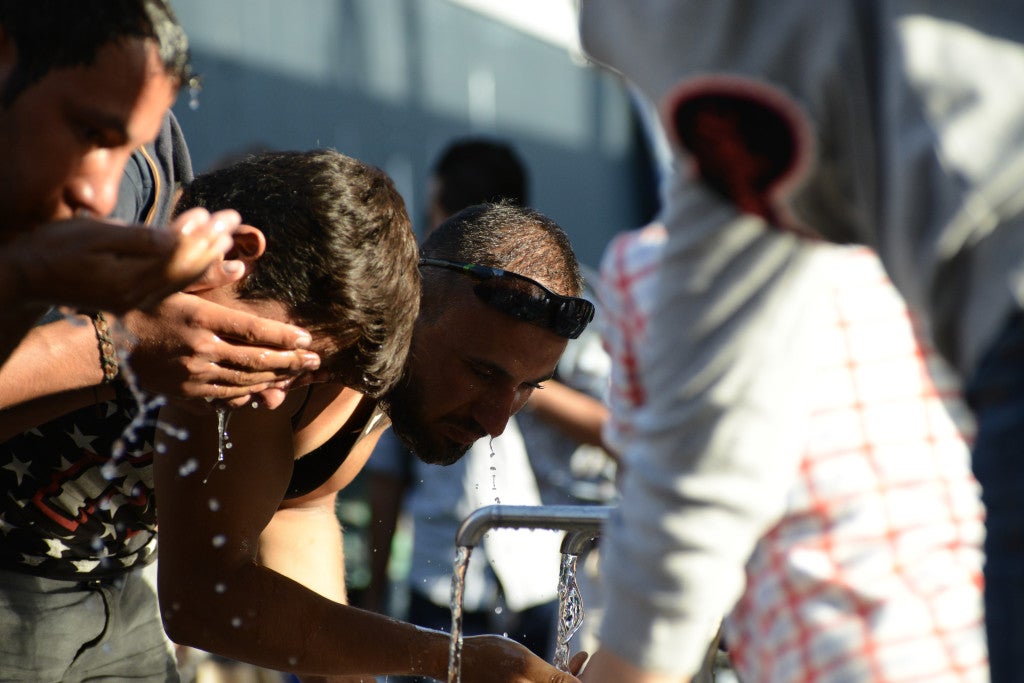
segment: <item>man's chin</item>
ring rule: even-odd
[[[443,444],[434,444],[430,446],[424,445],[413,449],[414,454],[422,461],[427,464],[445,466],[451,465],[461,459],[469,449],[469,446],[452,442],[448,442]]]
[[[425,464],[447,466],[453,464],[463,457],[469,449],[469,445],[461,444],[443,437],[426,438],[422,437],[422,430],[417,433],[410,434],[400,429],[398,425],[393,425],[396,434],[401,442]]]

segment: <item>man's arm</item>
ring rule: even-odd
[[[241,402],[253,393],[275,386],[283,386],[299,373],[319,367],[318,356],[301,348],[309,344],[309,334],[299,328],[227,308],[194,296],[175,293],[149,311],[131,311],[114,324],[115,338],[132,338],[129,362],[144,389],[176,398],[213,398]],[[0,372],[0,431],[15,434],[98,400],[105,400],[114,394],[108,385],[104,385],[95,330],[88,317],[79,315],[31,329]],[[32,410],[20,411],[11,408],[33,400]]]
[[[342,528],[335,512],[336,492],[291,507],[283,507],[278,510],[261,536],[259,559],[262,564],[312,589],[322,596],[347,605]],[[302,676],[303,683],[375,683],[377,679],[372,675],[317,676]]]
[[[370,508],[369,540],[370,548],[370,582],[365,594],[365,608],[387,614],[390,583],[388,573],[394,536],[407,489],[412,455],[391,430],[382,435],[367,465],[367,492]]]
[[[542,389],[533,391],[526,407],[535,411],[539,417],[559,429],[579,443],[601,447],[605,446],[601,435],[603,426],[608,417],[608,408],[604,403],[586,394],[554,380],[545,381]],[[612,451],[605,449],[610,455]]]
[[[368,494],[370,506],[370,525],[369,534],[371,575],[365,598],[365,608],[382,613],[388,613],[388,600],[390,585],[388,570],[391,559],[392,544],[406,488],[404,479],[397,475],[383,471],[371,470],[368,474]]]
[[[448,636],[336,602],[258,562],[259,539],[279,507],[291,476],[293,457],[291,426],[287,413],[245,408],[235,411],[228,428],[234,448],[228,450],[226,469],[217,469],[215,419],[168,405],[160,417],[189,431],[189,441],[160,440],[165,451],[155,464],[160,536],[159,592],[165,627],[173,640],[238,660],[303,675],[408,674],[446,678],[448,650]],[[495,635],[465,639],[463,680],[467,683],[565,683],[578,680],[558,671],[513,642]]]
[[[146,307],[195,280],[232,245],[230,234],[239,221],[238,213],[227,211],[211,215],[203,209],[185,214],[167,230],[158,231],[142,226],[130,226],[81,218],[46,224],[19,235],[0,246],[0,356],[1,364],[49,305],[63,305],[121,313],[134,307]]]

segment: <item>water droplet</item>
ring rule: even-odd
[[[210,498],[208,502],[209,508],[212,511],[217,511],[220,509],[220,505],[219,501],[215,498]]]
[[[241,618],[236,616],[237,617],[233,617],[231,621],[231,625],[235,628],[239,628],[241,626],[242,622]]]
[[[189,105],[190,110],[195,111],[199,108],[200,104],[199,99],[199,95],[202,90],[201,80],[199,76],[194,76],[188,81]]]
[[[155,447],[156,452],[161,454],[166,453],[167,449],[166,445],[165,444],[161,442],[162,443],[158,443]]]
[[[226,542],[226,536],[219,534],[212,537],[212,545],[215,547],[222,547]]]
[[[101,471],[104,478],[108,480],[108,481],[114,479],[117,475],[117,465],[113,462],[107,462],[101,467]]]
[[[226,585],[223,583],[217,583],[215,586],[215,592],[219,594],[223,594],[226,590]]]
[[[179,467],[179,475],[183,477],[187,476],[195,472],[198,467],[198,463],[195,458],[191,458]]]

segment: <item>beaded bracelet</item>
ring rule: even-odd
[[[106,317],[102,311],[97,311],[92,316],[92,322],[94,327],[99,349],[101,366],[104,376],[103,383],[111,383],[118,379],[120,370],[117,354]]]

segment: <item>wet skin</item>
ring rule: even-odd
[[[517,320],[482,303],[472,292],[473,281],[468,277],[454,285],[442,312],[432,320],[422,314],[415,329],[405,378],[387,397],[394,431],[424,462],[447,465],[457,461],[479,437],[501,435],[511,415],[523,406],[537,387],[552,376],[559,358],[566,346],[567,340],[540,327]]]

